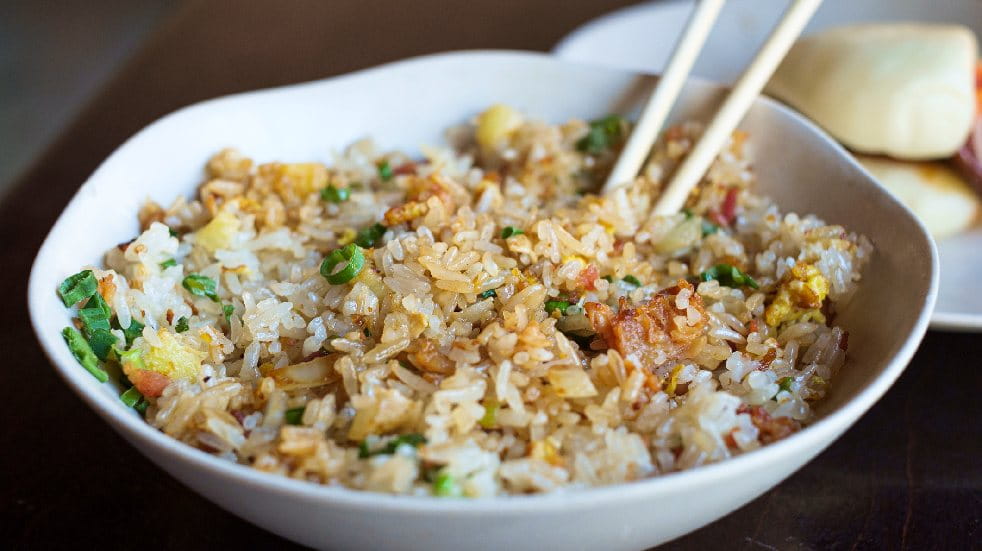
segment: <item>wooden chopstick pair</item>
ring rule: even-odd
[[[672,214],[682,209],[690,192],[700,181],[724,144],[746,113],[820,4],[822,0],[794,0],[753,60],[736,82],[731,91],[691,151],[676,171],[658,199],[651,214],[656,215]],[[726,0],[699,0],[661,78],[657,84],[604,186],[604,193],[608,194],[633,182],[659,134],[723,5]]]

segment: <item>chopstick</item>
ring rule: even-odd
[[[685,30],[676,45],[665,70],[648,100],[642,113],[605,183],[604,192],[609,193],[619,187],[627,186],[633,182],[657,137],[695,62],[725,1],[726,0],[700,0],[688,21]]]
[[[676,213],[683,207],[690,192],[701,180],[720,150],[741,120],[820,4],[822,0],[795,0],[751,63],[737,81],[732,90],[696,144],[674,174],[670,182],[657,201],[652,215],[664,215]]]

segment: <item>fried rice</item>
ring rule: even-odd
[[[544,492],[633,481],[716,462],[759,448],[801,429],[845,362],[849,333],[835,325],[835,312],[855,291],[872,246],[866,239],[810,215],[782,214],[768,198],[755,194],[746,134],[736,132],[680,214],[649,216],[661,185],[690,148],[702,128],[691,122],[667,130],[634,184],[604,197],[597,193],[631,125],[619,117],[547,125],[500,104],[448,132],[448,146],[421,148],[422,156],[378,151],[370,141],[354,143],[327,162],[255,162],[233,148],[210,158],[196,198],[178,197],[168,208],[149,201],[137,214],[143,231],[132,241],[110,248],[103,264],[71,276],[59,290],[67,306],[78,306],[76,327],[64,331],[75,356],[100,379],[115,378],[126,391],[121,398],[160,431],[202,451],[260,470],[323,484],[398,494],[476,497]]]

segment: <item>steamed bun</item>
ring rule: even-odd
[[[942,162],[903,162],[885,158],[857,155],[857,160],[889,191],[916,214],[924,223],[930,233],[937,239],[963,231],[973,224],[979,207],[979,201],[976,195],[956,172]]]
[[[953,25],[904,24],[865,24],[830,29],[799,40],[782,63],[767,88],[768,93],[788,103],[815,121],[846,146],[858,152],[884,154],[901,159],[928,159],[950,157],[965,142],[975,115],[974,65],[977,57],[977,44],[973,33],[965,27]]]

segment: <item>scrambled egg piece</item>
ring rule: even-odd
[[[495,146],[522,125],[523,117],[518,111],[506,105],[496,104],[484,111],[477,119],[477,127],[475,135],[477,141],[482,147],[490,148]]]
[[[531,447],[529,456],[534,459],[540,460],[558,467],[563,467],[564,463],[563,459],[559,453],[552,437],[547,437],[546,439],[533,442]]]
[[[798,262],[785,276],[772,303],[765,309],[765,320],[768,325],[775,327],[785,322],[805,318],[825,323],[825,318],[820,309],[830,289],[830,285],[828,281],[815,266],[804,262]]]
[[[197,243],[209,251],[213,253],[217,250],[229,247],[235,235],[240,229],[241,223],[235,215],[226,211],[221,211],[207,224],[196,232],[195,237]]]
[[[186,337],[172,333],[161,328],[157,334],[161,342],[161,346],[150,346],[143,358],[145,369],[164,375],[172,379],[182,379],[193,382],[197,377],[206,353],[195,348]]]
[[[301,198],[318,191],[328,185],[328,175],[326,167],[320,163],[271,163],[260,167],[260,172],[264,174],[271,174],[273,178],[273,190],[282,197],[295,196]]]

